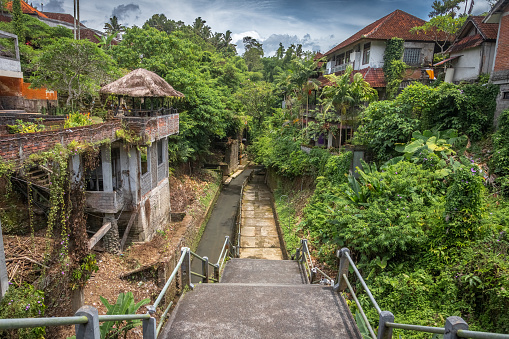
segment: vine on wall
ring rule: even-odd
[[[397,95],[397,91],[400,85],[402,78],[404,72],[407,67],[405,63],[402,60],[404,49],[404,40],[396,37],[387,41],[384,57],[384,64],[383,69],[386,82],[387,86],[386,85],[387,97],[388,99],[392,99]]]

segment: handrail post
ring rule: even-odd
[[[392,335],[393,329],[384,325],[388,322],[394,322],[394,316],[391,312],[387,311],[382,311],[379,316],[379,321],[378,334],[377,339],[391,339]]]
[[[204,277],[202,281],[204,283],[209,283],[209,261],[207,256],[205,256],[203,257],[204,261],[202,261],[202,275],[204,275]]]
[[[183,247],[181,251],[181,255],[183,255],[184,259],[181,266],[181,271],[182,283],[183,287],[188,286],[192,289],[194,288],[193,284],[191,282],[191,260],[190,249],[186,247]]]
[[[469,326],[468,325],[461,317],[455,316],[451,316],[446,319],[445,327],[445,331],[443,339],[456,339],[458,338],[457,334],[458,330],[468,330]]]
[[[151,317],[147,319],[143,319],[142,323],[143,325],[143,339],[155,339],[157,338],[156,327],[156,319],[153,317]],[[163,319],[160,320],[163,321]]]
[[[236,258],[239,258],[240,256],[240,240],[241,234],[239,231],[237,237],[238,241],[237,239],[236,254]]]
[[[334,290],[342,292],[346,290],[348,286],[344,278],[343,279],[343,274],[348,275],[349,269],[349,261],[347,257],[350,253],[349,249],[347,248],[343,248],[337,251],[337,256],[340,260],[338,275],[337,280],[336,278],[337,283],[334,287]]]
[[[75,327],[76,339],[100,339],[99,320],[98,310],[92,306],[86,305],[77,310],[74,316],[85,316],[88,318],[88,322],[85,324],[76,324]]]
[[[219,273],[220,267],[219,265],[215,265],[214,268],[214,278],[218,283],[219,281],[219,275],[220,275]]]

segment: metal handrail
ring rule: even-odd
[[[464,330],[458,330],[457,332],[457,336],[463,338],[484,339],[507,339],[509,338],[509,334],[501,334],[495,333],[483,332]]]
[[[464,320],[456,316],[447,317],[445,327],[433,327],[417,325],[396,323],[394,321],[394,315],[390,312],[381,310],[362,277],[350,256],[350,252],[347,248],[343,248],[337,252],[337,256],[340,258],[340,262],[338,276],[338,281],[333,290],[340,291],[345,291],[347,286],[372,337],[375,338],[370,324],[347,277],[350,263],[354,272],[368,296],[371,302],[379,315],[378,339],[392,339],[392,328],[438,334],[449,334],[449,339],[463,338],[486,339],[509,339],[509,334],[502,334],[485,332],[471,331],[468,330],[468,325]]]
[[[65,317],[43,318],[26,318],[4,319],[0,319],[0,330],[10,329],[31,328],[37,327],[52,326],[62,326],[69,325],[84,324],[88,323],[88,318],[85,316],[75,316],[71,317]]]
[[[154,314],[156,312],[157,306],[158,306],[167,290],[173,281],[184,260],[185,256],[183,254],[184,250],[188,248],[183,248],[181,252],[181,256],[179,261],[173,271],[162,290],[153,305],[146,306],[150,314]]]
[[[367,286],[364,280],[360,274],[356,266],[353,261],[349,255],[349,252],[344,252],[345,255],[349,261],[355,273],[359,279],[371,302],[379,315],[380,315],[382,311],[381,310],[378,304],[374,298],[371,292]]]
[[[301,243],[299,247],[296,251],[294,255],[292,255],[292,259],[300,260],[301,264],[305,260],[305,268],[308,275],[309,283],[313,283],[314,278],[316,275],[316,273],[320,273],[326,280],[327,284],[334,285],[334,280],[331,278],[324,272],[317,267],[314,266],[311,257],[309,250],[309,245],[308,247],[307,239],[301,239]]]
[[[358,299],[346,275],[344,274],[343,273],[343,278],[344,278],[350,290],[352,297],[353,297],[356,304],[360,311],[362,317],[367,327],[370,334],[373,339],[377,339],[372,328]]]
[[[385,325],[386,327],[395,328],[406,330],[410,330],[429,333],[438,334],[444,334],[445,332],[445,328],[434,327],[417,325],[403,324],[398,323],[386,322]]]

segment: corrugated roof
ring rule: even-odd
[[[21,0],[20,0],[21,6],[22,11],[24,14],[35,15],[39,16],[43,18],[47,18],[47,16],[33,7],[29,5],[25,2]],[[6,6],[7,10],[12,11],[12,1],[7,3],[6,2]]]
[[[443,60],[433,65],[434,67],[437,66],[441,65],[449,61],[453,60],[462,56],[463,55],[455,55],[457,56],[450,57]]]
[[[417,34],[410,33],[410,29],[414,27],[423,25],[427,22],[423,20],[400,10],[396,10],[362,29],[324,54],[327,55],[352,44],[362,39],[370,39],[387,40],[396,37],[410,41],[424,41],[435,42],[434,35],[421,33]],[[445,35],[440,33],[439,39],[446,40]]]

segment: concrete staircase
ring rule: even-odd
[[[168,323],[158,338],[318,338],[362,338],[344,299],[329,287],[308,284],[307,278],[300,264],[295,261],[248,259],[232,259],[227,263],[220,284],[197,284],[193,291],[188,292],[181,298]]]

